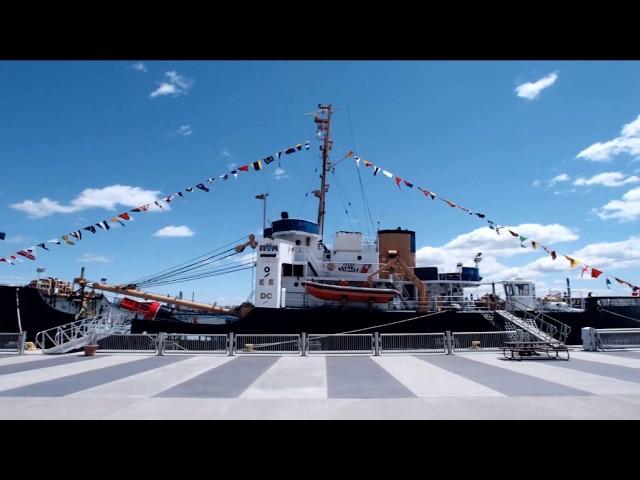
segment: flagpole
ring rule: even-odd
[[[331,124],[331,118],[333,111],[331,104],[326,105],[318,104],[319,111],[325,115],[325,117],[315,116],[314,121],[318,126],[317,130],[324,142],[321,147],[323,164],[322,163],[321,184],[319,195],[318,222],[320,238],[323,239],[325,208],[325,202],[326,192],[328,188],[326,178],[329,171],[330,164],[329,159],[329,151],[332,147],[332,142],[330,138]]]
[[[266,228],[266,210],[267,196],[270,194],[267,192],[268,193],[263,193],[255,196],[256,199],[264,201],[263,202],[263,235]]]

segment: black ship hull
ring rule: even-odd
[[[206,325],[160,321],[132,320],[132,333],[156,333],[160,332],[226,334],[231,332],[242,334],[292,334],[304,332],[315,334],[348,333],[357,330],[363,333],[371,333],[375,331],[382,333],[422,333],[452,331],[496,331],[497,329],[480,314],[469,312],[462,313],[449,311],[429,315],[408,311],[348,310],[319,308],[315,309],[281,309],[255,308],[245,318],[219,325]]]
[[[43,298],[39,290],[34,288],[7,286],[2,285],[0,289],[0,332],[7,333],[20,332],[20,324],[23,331],[27,333],[26,341],[35,341],[36,334],[41,331],[69,323],[75,320],[74,314],[61,311],[50,304]],[[18,319],[18,310],[16,304],[16,289],[18,289],[20,321]]]
[[[410,311],[379,311],[347,309],[279,309],[255,308],[243,319],[219,325],[204,325],[163,321],[133,320],[132,325],[132,333],[155,333],[166,332],[194,334],[225,334],[229,333],[274,334],[292,334],[305,332],[312,334],[344,333],[364,329],[363,333],[422,333],[495,331],[500,329],[499,316],[495,316],[496,327],[479,312],[470,312],[448,311],[420,318],[423,314]],[[575,312],[546,312],[547,316],[569,326],[571,330],[566,343],[572,345],[582,344],[581,329],[585,327],[602,328],[640,328],[640,301],[634,301],[627,305],[613,305],[603,308],[600,304],[609,300],[601,297],[587,303],[585,311]]]
[[[145,320],[132,320],[131,333],[149,333],[226,334],[231,332],[259,334],[322,333],[340,333],[361,330],[365,333],[377,331],[381,333],[435,333],[449,331],[494,331],[498,329],[478,312],[447,311],[425,317],[413,311],[386,311],[359,309],[295,309],[291,308],[281,309],[255,308],[241,319],[220,324],[204,324],[183,322],[167,319]],[[607,328],[640,328],[640,300],[627,297],[595,297],[588,300],[585,312],[548,312],[549,316],[572,327],[567,344],[580,344],[582,327]],[[75,315],[58,310],[35,288],[19,287],[20,315],[22,330],[27,332],[27,340],[34,341],[36,334],[40,331],[66,324],[75,321]],[[0,332],[19,332],[16,304],[16,286],[0,286]]]
[[[572,329],[566,343],[570,345],[582,344],[581,333],[581,329],[585,327],[590,327],[598,329],[617,328],[640,328],[640,301],[635,305],[618,305],[605,308],[597,304],[594,298],[593,304],[587,303],[585,312],[549,312],[548,315],[554,319],[567,325]],[[597,299],[601,302],[606,299]]]
[[[132,325],[132,333],[159,333],[159,332],[216,334],[239,333],[267,334],[316,333],[341,333],[364,329],[363,333],[438,333],[447,331],[458,332],[478,332],[499,330],[479,312],[466,312],[448,311],[426,317],[408,320],[422,315],[416,312],[398,311],[336,310],[324,309],[272,309],[256,308],[243,319],[220,325],[204,325],[158,321],[133,320]],[[572,328],[566,343],[572,345],[582,344],[581,331],[582,327],[607,328],[640,328],[640,321],[621,317],[640,318],[640,305],[610,307],[614,313],[605,312],[594,306],[582,312],[549,312],[548,316]],[[498,315],[495,322],[500,325]]]

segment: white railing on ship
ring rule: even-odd
[[[640,306],[640,297],[631,297],[629,298],[616,298],[598,299],[597,302],[598,306],[602,307],[619,306]]]
[[[157,351],[157,339],[158,335],[154,334],[116,334],[100,338],[97,342],[98,350],[103,353],[115,352],[130,353],[148,353]]]
[[[600,349],[635,348],[640,347],[640,328],[638,329],[595,329],[596,334],[597,348]]]
[[[438,296],[433,300],[433,304],[436,310],[440,310],[450,308],[455,308],[460,307],[459,310],[464,311],[468,311],[489,310],[487,303],[478,300],[474,300],[461,296]]]
[[[164,337],[162,351],[166,354],[191,353],[212,354],[224,354],[228,353],[229,344],[229,338],[227,335],[213,334],[190,335],[186,334],[169,334]]]
[[[300,345],[302,336],[286,334],[280,335],[258,334],[236,334],[232,351],[239,353],[299,353],[301,349]]]
[[[517,340],[518,331],[498,331],[496,332],[452,332],[452,350],[455,351],[494,350],[498,351],[502,349],[504,342]]]
[[[470,312],[487,311],[491,310],[486,302],[478,300],[473,300],[459,296],[440,296],[436,297],[432,297],[427,304],[428,311],[437,311],[452,310],[466,312]],[[408,308],[416,309],[419,305],[419,302],[417,298],[402,300],[403,305]]]
[[[374,354],[374,334],[309,334],[307,337],[307,351],[309,354],[318,353],[365,353]]]
[[[446,337],[445,333],[417,333],[387,334],[380,334],[380,353],[447,353]]]

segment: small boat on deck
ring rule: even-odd
[[[335,301],[360,302],[387,303],[400,294],[399,290],[384,288],[364,287],[360,287],[348,285],[340,285],[328,284],[310,281],[302,282],[307,293],[319,299]]]

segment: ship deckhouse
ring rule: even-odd
[[[415,232],[407,230],[380,230],[374,240],[366,239],[361,232],[340,231],[334,235],[330,244],[325,244],[320,236],[318,224],[307,220],[290,218],[287,212],[282,212],[280,220],[272,222],[270,227],[264,229],[263,238],[258,241],[256,267],[255,306],[265,308],[297,308],[345,306],[386,310],[437,310],[455,305],[464,310],[464,288],[478,286],[481,279],[477,268],[462,267],[455,273],[438,273],[437,267],[416,268],[415,251]]]

